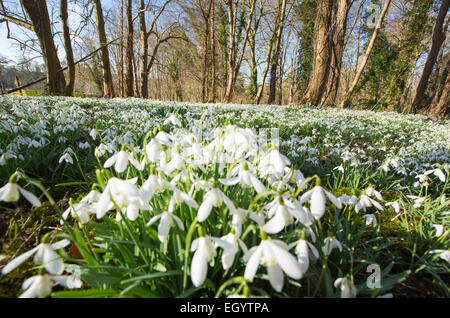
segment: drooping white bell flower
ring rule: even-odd
[[[74,275],[60,275],[56,276],[47,274],[45,275],[39,275],[33,276],[25,280],[22,286],[25,292],[20,295],[19,298],[44,298],[50,295],[52,291],[52,287],[55,282],[65,287],[72,289],[81,288],[82,284],[81,280]]]
[[[214,239],[216,248],[220,247],[224,250],[221,258],[223,269],[226,270],[230,268],[234,262],[235,256],[239,249],[239,246],[243,250],[244,254],[248,250],[245,244],[239,237],[236,233],[231,232],[224,236],[219,239]]]
[[[69,152],[65,152],[60,158],[58,161],[58,163],[62,163],[60,162],[65,161],[67,163],[73,164],[73,159],[70,154]]]
[[[140,188],[141,194],[142,199],[143,198],[144,202],[146,202],[150,201],[154,194],[161,192],[163,189],[163,184],[162,179],[159,175],[151,174],[148,178],[142,185]]]
[[[109,179],[106,187],[100,197],[96,207],[96,215],[98,219],[102,218],[106,213],[108,211],[116,207],[115,203],[122,213],[126,214],[129,219],[133,221],[137,218],[140,210],[149,210],[152,208],[143,200],[141,191],[135,186],[136,179],[122,180],[114,177]],[[120,220],[121,218],[119,213],[117,213],[117,219]]]
[[[121,151],[115,154],[107,160],[104,164],[104,168],[108,168],[114,165],[114,167],[117,173],[121,173],[125,171],[128,165],[129,161],[136,169],[141,171],[143,169],[140,163],[134,158],[132,154],[130,154],[123,150],[121,150]]]
[[[9,202],[14,202],[19,200],[20,194],[22,194],[28,202],[29,202],[35,207],[40,207],[41,205],[40,201],[39,200],[35,195],[19,186],[17,183],[11,182],[9,182],[1,188],[0,189],[0,201]]]
[[[183,223],[180,218],[175,215],[171,212],[167,211],[164,211],[164,212],[155,216],[150,219],[146,226],[150,226],[158,220],[160,220],[160,222],[158,228],[158,237],[161,242],[165,242],[169,234],[170,230],[170,228],[174,225],[174,221],[180,229],[184,231],[185,228]]]
[[[166,125],[170,123],[171,124],[177,126],[181,126],[181,122],[179,120],[175,115],[176,114],[171,114],[169,117],[164,120],[163,125]]]
[[[384,205],[389,206],[391,206],[397,214],[401,211],[401,208],[399,203],[397,202],[389,202]]]
[[[450,250],[437,249],[429,252],[429,254],[439,254],[439,257],[444,260],[450,263]]]
[[[220,182],[225,185],[229,186],[234,185],[238,183],[242,185],[240,186],[247,187],[253,187],[256,191],[257,193],[261,193],[265,191],[266,189],[263,183],[252,173],[248,170],[248,166],[245,162],[240,168],[239,166],[238,175],[238,176],[230,178],[219,179]]]
[[[327,191],[317,184],[313,189],[306,192],[302,195],[300,200],[302,204],[310,200],[310,210],[315,219],[318,220],[323,216],[325,212],[326,202],[326,196],[338,209],[342,209],[342,203],[331,193]]]
[[[147,160],[150,162],[155,163],[161,160],[164,151],[162,145],[165,145],[169,147],[172,147],[173,145],[171,141],[173,138],[172,136],[162,131],[161,131],[146,145],[145,149],[147,157]]]
[[[261,241],[260,245],[252,248],[244,255],[244,259],[247,263],[244,275],[246,279],[252,282],[260,264],[265,265],[269,276],[270,285],[278,292],[282,291],[284,283],[284,279],[283,272],[293,279],[300,279],[302,276],[302,268],[293,255],[289,253],[287,244],[282,241],[266,239]]]
[[[407,195],[407,197],[414,200],[414,204],[413,207],[416,208],[420,208],[426,199],[426,197],[420,197],[412,195]]]
[[[424,175],[429,176],[427,175],[433,174],[439,178],[442,182],[445,182],[446,178],[446,177],[442,170],[438,168],[430,170],[429,170],[424,173]]]
[[[283,174],[286,166],[291,165],[290,160],[276,149],[272,149],[262,157],[259,166],[261,176],[264,177],[271,175],[273,175],[277,178],[280,178]]]
[[[319,259],[319,253],[317,249],[314,245],[307,241],[303,239],[301,239],[296,242],[290,245],[290,247],[295,245],[295,251],[297,255],[297,258],[303,274],[305,274],[307,271],[309,267],[309,260],[311,256],[315,259]],[[311,251],[312,253],[309,252]]]
[[[444,229],[443,225],[437,224],[432,224],[432,227],[436,229],[436,231],[435,236],[438,237],[442,236],[443,232],[444,234]]]
[[[357,290],[355,286],[352,281],[345,277],[342,277],[337,279],[334,283],[335,288],[340,288],[341,294],[341,298],[352,298],[356,297],[357,293]]]
[[[205,194],[203,201],[198,210],[197,219],[199,222],[203,222],[209,215],[213,207],[220,207],[224,202],[232,214],[237,212],[233,202],[218,188],[214,187]]]
[[[369,226],[372,225],[375,229],[377,226],[377,219],[375,215],[373,214],[367,214],[362,216],[364,218],[365,222],[365,226]]]
[[[6,265],[2,268],[2,274],[7,274],[19,266],[34,254],[34,263],[37,265],[43,265],[47,272],[53,275],[60,275],[63,271],[64,265],[62,260],[58,254],[53,251],[61,249],[71,244],[69,240],[64,239],[55,243],[51,244],[42,243],[37,246],[31,250],[20,255],[12,260]]]
[[[208,266],[208,261],[213,258],[217,255],[214,243],[209,236],[203,236],[198,238],[193,241],[191,247],[191,251],[195,251],[191,264],[191,280],[195,287],[201,286],[206,278],[207,274]]]
[[[359,213],[360,210],[366,211],[367,208],[374,206],[377,210],[382,211],[384,210],[380,203],[375,200],[364,194],[363,193],[360,197],[360,199],[356,205],[355,204],[355,209],[356,213]]]
[[[270,208],[268,212],[269,217],[273,217],[262,227],[263,231],[267,233],[274,234],[279,233],[286,226],[293,223],[294,218],[301,222],[303,220],[307,219],[306,213],[304,209],[299,205],[295,205],[286,198],[279,196],[274,199],[270,204],[269,202]]]
[[[99,200],[101,195],[98,191],[92,189],[89,194],[82,198],[79,202],[69,206],[62,215],[63,219],[67,219],[70,213],[70,215],[75,218],[82,224],[89,222],[89,218],[91,214],[96,214],[96,204]],[[61,219],[60,223],[63,224],[63,222]]]
[[[198,204],[197,203],[191,196],[180,190],[171,183],[163,179],[161,179],[162,184],[167,187],[171,192],[172,190],[172,196],[169,203],[169,211],[173,211],[174,205],[178,204],[185,203],[189,206],[196,209],[198,208]]]
[[[334,248],[338,248],[341,253],[343,249],[342,245],[339,240],[338,240],[334,237],[328,237],[324,239],[323,253],[328,256],[328,254],[329,256]]]

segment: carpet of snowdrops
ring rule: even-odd
[[[147,101],[138,99],[91,99],[52,97],[10,97],[0,97],[0,220],[9,220],[2,241],[13,240],[18,230],[13,221],[20,212],[24,218],[45,208],[57,217],[54,225],[46,227],[31,249],[2,247],[0,286],[9,275],[25,267],[26,273],[16,296],[27,297],[360,297],[449,296],[450,228],[450,120],[429,117],[310,107],[293,107],[180,103]]]

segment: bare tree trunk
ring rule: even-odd
[[[71,96],[73,95],[75,79],[75,70],[74,57],[71,43],[69,27],[68,18],[67,4],[67,0],[60,0],[60,17],[62,25],[63,32],[64,44],[66,55],[67,62],[69,73],[69,81],[65,89],[65,95]]]
[[[211,0],[210,21],[210,27],[211,25],[210,33],[211,61],[210,60],[211,66],[211,95],[210,102],[214,103],[216,99],[217,95],[216,94],[216,75],[215,62],[216,64],[215,56],[216,52],[215,51],[215,31],[216,33],[215,26],[215,0]]]
[[[414,98],[411,107],[411,112],[416,113],[423,106],[422,103],[428,83],[429,78],[431,74],[441,47],[441,46],[445,39],[445,36],[443,28],[444,23],[450,4],[450,0],[443,0],[433,29],[432,40],[432,45],[425,64],[421,77],[417,86]]]
[[[313,67],[313,71],[308,85],[308,89],[306,95],[306,100],[312,104],[318,105],[320,101],[326,86],[326,80],[328,76],[330,65],[330,60],[331,56],[330,51],[331,38],[329,30],[331,25],[331,16],[333,5],[333,0],[318,0],[317,10],[314,28],[314,46]]]
[[[237,12],[237,2],[233,7],[233,0],[228,0],[227,5],[228,10],[229,26],[229,38],[230,46],[228,63],[228,70],[227,83],[225,95],[225,101],[230,102],[232,97],[234,86],[237,78],[239,74],[240,67],[242,63],[246,48],[249,36],[249,32],[251,25],[255,8],[256,0],[250,0],[250,7],[246,25],[245,30],[245,34],[244,38],[242,42],[240,54],[238,58],[238,45],[235,38],[236,34]]]
[[[97,33],[100,47],[103,47],[101,51],[102,68],[103,76],[103,96],[114,97],[114,89],[112,81],[112,77],[110,63],[108,47],[104,45],[107,43],[104,18],[101,4],[100,0],[94,0],[95,9],[96,13],[96,17]]]
[[[338,0],[337,5],[337,10],[336,21],[333,34],[331,49],[331,61],[328,79],[326,84],[327,86],[326,92],[322,99],[321,105],[327,104],[329,105],[336,104],[336,100],[340,82],[342,59],[345,46],[345,40],[347,21],[347,17],[352,4],[354,0]]]
[[[448,115],[450,111],[450,106],[449,108],[450,102],[450,57],[447,57],[447,61],[446,66],[444,71],[445,81],[439,100],[435,107],[430,112],[436,115],[443,116]]]
[[[294,104],[295,90],[295,82],[296,77],[295,70],[295,65],[297,64],[298,48],[300,40],[298,36],[291,60],[290,80],[289,95],[289,104]]]
[[[125,78],[126,86],[125,84],[126,89],[125,93],[128,98],[134,96],[133,67],[133,51],[134,53],[133,44],[133,31],[132,8],[132,0],[126,0],[126,18],[127,22],[126,55],[126,71]]]
[[[383,21],[388,11],[391,1],[392,0],[386,0],[374,31],[370,42],[367,49],[361,65],[355,77],[349,90],[345,94],[340,104],[340,107],[343,108],[347,106],[353,93],[353,92],[357,85],[367,63],[372,50],[374,46],[375,42]]]
[[[204,24],[204,39],[203,44],[204,48],[203,53],[203,59],[202,80],[202,102],[205,103],[208,98],[208,75],[209,71],[208,64],[209,40],[210,24],[210,19],[212,4],[212,0],[210,0],[207,8],[204,8],[201,0],[199,3],[200,10],[203,18]]]
[[[123,42],[124,34],[123,30],[124,28],[123,21],[124,1],[125,0],[121,0],[120,15],[120,19],[119,23],[120,27],[120,37],[119,50],[120,48],[119,57],[120,63],[119,68],[120,96],[123,98],[125,94],[124,89],[124,56],[123,52],[124,48],[124,40]]]
[[[63,73],[57,71],[61,69],[60,62],[57,53],[53,38],[46,2],[45,0],[21,0],[23,6],[31,20],[33,25],[33,29],[37,36],[42,52],[46,68],[47,78],[47,85],[48,93],[52,95],[60,95],[64,94],[65,86],[65,79]]]
[[[280,49],[282,37],[283,27],[284,29],[286,6],[286,0],[281,0],[281,4],[278,0],[278,5],[279,9],[278,16],[276,24],[276,31],[274,52],[271,61],[271,72],[270,76],[269,89],[268,104],[272,104],[275,100],[276,91],[277,75],[278,64],[280,59]]]
[[[141,73],[140,78],[140,94],[142,98],[148,98],[148,73],[147,69],[148,59],[148,40],[146,23],[145,14],[145,0],[139,0],[139,19],[141,47],[140,50],[140,69]]]

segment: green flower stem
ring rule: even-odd
[[[197,219],[196,217],[190,226],[186,237],[185,253],[184,262],[184,272],[183,285],[183,289],[186,289],[187,285],[187,277],[188,261],[189,253],[192,237],[193,234],[197,225]]]

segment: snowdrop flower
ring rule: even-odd
[[[168,182],[165,180],[161,179],[162,184],[166,186],[168,189],[172,191],[172,196],[169,203],[169,211],[172,212],[175,204],[180,204],[184,202],[185,203],[189,206],[197,210],[198,206],[198,205],[196,201],[190,196],[184,192],[175,187],[172,183]]]
[[[164,151],[162,147],[162,145],[166,145],[166,146],[170,147],[174,146],[170,140],[174,138],[170,135],[162,131],[161,131],[146,145],[145,149],[148,161],[155,163],[161,160]]]
[[[244,187],[253,187],[256,191],[257,193],[261,193],[265,191],[266,189],[262,182],[253,174],[248,170],[248,166],[245,162],[239,169],[239,175],[236,177],[225,179],[219,179],[219,181],[225,185],[230,186],[239,183]]]
[[[178,119],[174,114],[171,114],[163,123],[163,125],[169,124],[170,123],[176,126],[181,126],[181,123]]]
[[[26,291],[20,295],[19,298],[44,298],[50,295],[52,291],[53,281],[65,287],[73,289],[74,288],[81,288],[82,284],[80,279],[73,275],[65,276],[43,275],[37,275],[29,278],[24,281],[22,288]]]
[[[295,251],[297,255],[297,258],[303,274],[306,273],[309,267],[309,261],[311,255],[314,259],[319,259],[319,255],[318,251],[314,245],[307,241],[303,239],[301,239],[291,245],[295,245]],[[310,252],[311,250],[312,254]]]
[[[450,250],[446,250],[438,249],[437,250],[433,250],[428,253],[433,254],[439,254],[439,257],[444,260],[450,263]]]
[[[365,226],[369,226],[372,225],[375,229],[377,225],[377,220],[375,215],[373,214],[367,214],[362,216],[365,220]]]
[[[106,145],[102,143],[97,147],[95,148],[95,152],[94,152],[96,157],[101,157],[106,154],[106,152],[108,149]]]
[[[414,206],[412,207],[416,208],[420,208],[425,200],[427,198],[425,197],[420,197],[412,195],[407,195],[407,197],[414,200]]]
[[[376,190],[372,187],[370,187],[365,190],[366,195],[372,197],[370,196],[375,196],[378,200],[383,201],[382,195]]]
[[[267,205],[271,207],[269,208],[268,214],[271,219],[262,227],[263,231],[267,233],[274,234],[279,233],[286,226],[292,223],[294,218],[301,222],[308,219],[306,212],[300,204],[295,205],[286,198],[279,196],[275,198],[276,199]]]
[[[144,182],[140,188],[142,199],[146,202],[150,201],[154,194],[163,191],[163,182],[160,176],[159,175],[151,174],[148,179]]]
[[[73,164],[73,160],[69,152],[65,152],[60,158],[58,162],[58,163],[62,163],[60,162],[65,161],[67,163]]]
[[[104,168],[108,168],[114,165],[114,167],[117,173],[121,173],[125,171],[128,165],[128,160],[137,170],[141,170],[143,169],[139,162],[135,159],[134,158],[132,154],[130,154],[123,150],[122,150],[114,155],[105,161],[104,166]]]
[[[345,171],[342,165],[341,165],[339,166],[338,166],[334,168],[333,169],[333,170],[337,170],[341,172],[342,173],[346,172]]]
[[[185,162],[182,156],[179,154],[175,152],[173,152],[172,158],[167,165],[165,165],[162,169],[166,175],[170,175],[173,171],[178,170],[185,170],[186,168]]]
[[[302,195],[300,200],[302,204],[310,200],[310,210],[315,219],[318,220],[324,215],[325,211],[325,197],[327,197],[338,209],[342,209],[342,203],[331,193],[327,191],[317,184],[313,189],[306,192]]]
[[[433,174],[439,178],[442,182],[445,182],[446,178],[446,177],[442,170],[438,168],[437,169],[429,170],[424,173],[424,175],[428,176],[429,174]]]
[[[337,198],[341,203],[341,204],[351,206],[356,205],[358,201],[356,196],[353,195],[350,197],[344,194]]]
[[[440,237],[443,233],[444,229],[443,225],[436,224],[432,224],[432,227],[436,229],[436,237]]]
[[[87,141],[84,143],[80,143],[79,146],[80,149],[89,149],[90,147],[89,141],[88,143]]]
[[[277,149],[272,149],[262,157],[259,166],[261,176],[264,177],[271,175],[274,175],[276,178],[280,178],[283,174],[285,167],[291,164],[289,159],[278,151]]]
[[[366,211],[366,209],[373,206],[378,210],[383,211],[384,209],[381,205],[380,203],[375,200],[364,194],[361,194],[359,202],[355,205],[355,209],[356,213],[359,213],[360,210]]]
[[[191,247],[191,251],[195,251],[191,264],[191,280],[195,287],[201,286],[206,278],[207,272],[208,261],[213,258],[217,255],[214,244],[210,236],[201,236],[193,241]]]
[[[221,258],[223,269],[226,270],[230,268],[234,262],[235,256],[239,249],[239,247],[245,252],[249,251],[248,250],[244,242],[239,238],[237,234],[232,231],[228,234],[220,238],[219,240],[215,239],[215,244],[216,248],[220,247],[224,250]]]
[[[341,253],[343,249],[342,246],[342,244],[334,237],[328,237],[324,239],[323,253],[327,256],[331,254],[331,253],[334,248],[338,248]]]
[[[244,259],[247,263],[244,275],[246,279],[252,282],[260,264],[265,265],[269,276],[269,280],[271,285],[278,293],[283,289],[284,281],[283,272],[293,279],[300,279],[302,276],[302,268],[293,255],[288,252],[288,246],[283,241],[277,240],[263,239],[259,245],[252,248],[244,255]]]
[[[15,158],[17,158],[16,156],[7,152],[5,153],[0,156],[0,166],[4,166],[5,165],[7,160]]]
[[[203,201],[198,210],[197,218],[199,222],[203,222],[209,215],[213,207],[219,207],[224,203],[228,208],[230,212],[235,213],[237,212],[233,202],[217,187],[213,187],[212,189],[205,194]]]
[[[169,234],[170,229],[173,225],[174,221],[180,229],[184,231],[184,225],[180,218],[179,218],[171,212],[166,211],[162,213],[151,218],[149,222],[145,226],[150,226],[158,220],[160,220],[160,222],[158,228],[158,237],[161,242],[165,242]]]
[[[397,202],[389,202],[385,204],[387,205],[385,206],[391,206],[397,214],[400,212],[401,208],[399,203]]]
[[[34,263],[38,265],[43,265],[46,271],[53,275],[60,275],[63,271],[63,262],[59,255],[54,252],[56,250],[62,249],[70,244],[70,241],[64,239],[52,244],[41,243],[36,247],[29,251],[24,253],[19,256],[15,258],[2,268],[2,274],[7,274],[19,266],[34,254]]]
[[[89,134],[93,140],[97,140],[96,139],[98,132],[95,128],[94,128],[90,130]]]
[[[0,201],[9,202],[14,202],[19,200],[19,193],[23,195],[27,201],[31,203],[34,207],[40,207],[41,205],[40,201],[39,200],[35,195],[19,186],[17,183],[13,182],[8,182],[6,185],[1,188],[0,189]]]
[[[341,294],[341,298],[352,298],[356,297],[357,291],[355,286],[352,281],[345,277],[341,278],[338,278],[334,283],[335,288],[340,288]]]
[[[109,179],[107,185],[102,193],[96,206],[96,215],[98,219],[102,218],[107,212],[115,207],[114,202],[118,207],[122,213],[126,214],[129,219],[133,221],[137,218],[140,210],[149,210],[152,208],[143,200],[142,195],[138,188],[132,183],[136,180],[121,180],[114,177]],[[116,217],[119,221],[121,218],[119,212]]]

